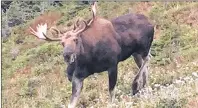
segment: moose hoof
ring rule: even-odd
[[[143,87],[143,83],[140,81],[134,81],[132,85],[132,91],[133,95],[137,94]]]

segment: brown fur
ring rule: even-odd
[[[110,41],[112,44],[112,49],[116,50],[115,46],[113,46],[117,44],[118,45],[117,41],[115,37],[116,33],[111,22],[105,19],[97,17],[94,21],[90,28],[89,28],[81,34],[84,36],[81,38],[85,39],[86,43],[88,43],[94,47],[97,43],[98,42],[103,40],[106,39],[110,40]],[[117,50],[116,52],[118,52]]]

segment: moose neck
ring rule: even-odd
[[[76,49],[76,54],[79,55],[83,53],[84,53],[84,48],[81,36],[79,36],[78,39],[78,43]]]

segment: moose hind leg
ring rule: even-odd
[[[113,102],[115,98],[115,90],[114,90],[117,80],[117,66],[116,66],[114,67],[113,67],[108,70],[109,82],[109,89],[110,97],[110,101]]]
[[[138,67],[139,68],[141,68],[142,62],[143,64],[143,59],[141,54],[139,54],[135,53],[134,55],[133,53],[134,60]]]
[[[135,54],[134,59],[137,64],[139,68],[140,67],[139,71],[136,76],[132,84],[133,95],[135,95],[138,91],[144,87],[146,83],[148,78],[148,74],[147,65],[148,60],[146,59],[147,57],[144,58],[144,59],[140,56],[142,55],[136,55]],[[142,63],[141,65],[139,64]]]
[[[145,87],[145,85],[148,85],[148,75],[149,77],[148,65],[149,61],[152,56],[150,53],[150,49],[147,54],[146,52],[142,57],[145,63],[146,64],[142,67],[143,69],[142,68],[143,72],[143,87]],[[146,55],[146,56],[145,57],[145,55]]]
[[[148,57],[147,55],[144,59],[145,65],[143,68],[144,72],[143,73],[143,86],[148,85],[148,73],[149,75],[148,68],[148,63],[150,59],[149,55]]]

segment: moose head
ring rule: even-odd
[[[96,15],[96,5],[94,2],[91,7],[92,13],[92,19],[88,20],[90,21],[80,20],[78,19],[73,26],[73,29],[68,30],[64,30],[67,32],[62,32],[55,27],[51,27],[49,30],[49,31],[53,30],[58,34],[58,38],[52,38],[48,36],[47,35],[47,24],[38,24],[35,31],[34,29],[30,27],[31,33],[32,34],[36,36],[37,38],[48,41],[58,41],[62,44],[63,48],[63,54],[64,58],[67,63],[72,63],[74,62],[76,58],[76,54],[79,52],[82,45],[80,35],[81,37],[81,33],[86,30],[86,29],[90,27],[90,26],[93,22]]]

